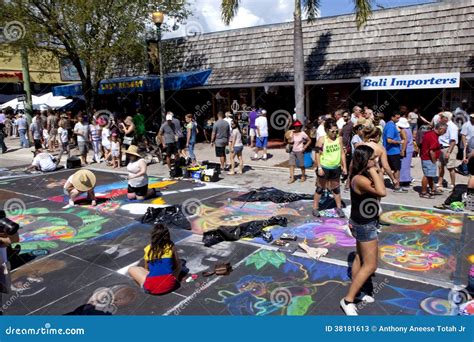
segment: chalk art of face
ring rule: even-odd
[[[419,211],[407,211],[401,210],[399,211],[391,211],[383,213],[380,217],[380,221],[384,222],[391,225],[391,229],[398,231],[420,231],[427,235],[428,235],[435,231],[446,230],[452,233],[458,234],[461,233],[463,224],[462,221],[462,217],[453,215],[453,216],[444,214]]]
[[[51,189],[58,187],[63,187],[65,184],[67,180],[65,179],[64,179],[57,181],[51,178],[46,181],[48,181],[48,185],[47,183],[46,188]]]
[[[442,267],[446,264],[448,260],[446,256],[434,251],[424,251],[412,249],[398,245],[386,245],[380,247],[380,257],[382,261],[395,267],[411,271],[423,272]]]
[[[50,273],[63,269],[66,265],[65,261],[53,259],[44,259],[37,262],[25,265],[20,269],[19,269],[11,274],[12,281],[11,288],[15,296],[24,297],[30,297],[35,296],[46,290],[46,286],[44,284],[44,277]]]
[[[76,209],[70,209],[59,212],[52,212],[46,208],[28,208],[20,215],[9,217],[22,227],[20,235],[20,244],[23,251],[30,251],[38,249],[53,249],[58,247],[58,241],[72,243],[76,243],[84,241],[90,238],[98,236],[102,226],[110,220],[86,210]]]

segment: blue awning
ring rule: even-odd
[[[98,94],[106,94],[124,94],[150,92],[160,91],[160,79],[158,75],[147,75],[140,76],[117,78],[102,80],[99,84]],[[211,70],[206,70],[202,71],[198,71],[174,73],[166,74],[164,80],[165,86],[165,90],[177,90],[190,88],[205,85],[211,73]],[[68,85],[53,87],[53,96],[77,96],[82,95],[82,87],[80,83]]]

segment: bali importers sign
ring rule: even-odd
[[[429,74],[407,75],[374,76],[361,77],[361,90],[398,90],[402,89],[406,90],[413,89],[453,88],[460,88],[460,73],[442,73],[438,74]]]

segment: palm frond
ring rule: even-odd
[[[320,0],[303,0],[302,5],[308,20],[310,22],[314,20],[319,16]]]
[[[221,17],[223,21],[226,25],[229,25],[232,20],[236,15],[239,7],[240,0],[222,0],[221,5]]]
[[[373,0],[353,0],[355,5],[356,19],[356,23],[359,30],[365,24],[372,13],[372,4]]]

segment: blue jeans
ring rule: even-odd
[[[190,142],[188,146],[188,149],[189,155],[192,160],[196,160],[196,155],[195,157],[194,150],[195,144],[194,142]]]
[[[21,147],[25,148],[29,148],[29,140],[27,136],[27,130],[25,129],[19,129],[20,140],[21,142]]]

